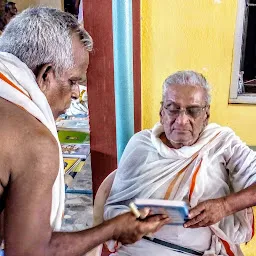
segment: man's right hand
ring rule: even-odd
[[[131,212],[126,213],[118,216],[109,221],[115,226],[114,230],[113,239],[124,244],[129,244],[134,243],[139,240],[144,236],[151,233],[154,233],[160,229],[164,225],[171,221],[170,220],[167,215],[160,215],[148,216],[150,209],[144,209],[140,210],[141,214],[145,219],[137,219],[135,215]]]

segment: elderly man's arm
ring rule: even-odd
[[[52,186],[57,175],[59,166],[58,157],[58,148],[55,139],[48,135],[46,131],[42,129],[39,133],[31,132],[23,135],[30,139],[21,146],[21,143],[17,142],[17,150],[13,149],[10,173],[10,178],[6,200],[5,217],[5,251],[7,256],[13,256],[26,255],[28,256],[59,255],[63,256],[68,255],[78,256],[83,255],[97,245],[111,239],[118,240],[125,244],[134,242],[147,233],[156,231],[160,227],[167,222],[164,217],[149,218],[145,221],[139,221],[133,214],[129,213],[124,214],[106,222],[99,226],[85,231],[70,233],[53,233],[50,224],[50,219],[52,192]]]
[[[195,228],[209,226],[218,222],[223,218],[241,210],[251,207],[256,205],[256,183],[243,190],[239,192],[231,194],[228,196],[216,199],[207,200],[198,204],[197,206],[190,210],[189,216],[190,220],[185,223],[184,227]]]
[[[256,205],[256,152],[252,150],[241,141],[239,137],[233,135],[233,142],[230,147],[230,148],[224,151],[223,156],[225,167],[229,175],[230,183],[234,192],[221,198],[213,199],[202,202],[190,210],[190,220],[185,225],[185,227],[195,228],[204,226],[208,226],[218,222],[223,218],[239,211]]]

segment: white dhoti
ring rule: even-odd
[[[248,148],[234,133],[231,129],[214,124],[210,124],[205,128],[197,142],[191,146],[185,146],[179,149],[170,148],[165,145],[159,137],[163,130],[162,124],[157,123],[152,130],[144,130],[134,135],[129,142],[124,152],[117,171],[110,195],[105,206],[104,219],[109,219],[124,212],[129,211],[128,205],[130,201],[136,198],[151,198],[162,199],[166,198],[172,200],[184,200],[192,207],[205,200],[219,198],[241,190],[256,182],[256,153]],[[157,232],[154,237],[182,246],[201,251],[206,255],[242,255],[239,245],[251,239],[253,217],[251,209],[247,209],[227,217],[214,225],[196,229],[186,229],[181,226],[173,226],[167,225]],[[121,246],[115,255],[155,255],[184,255],[162,246],[143,239],[132,245]]]

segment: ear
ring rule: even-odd
[[[37,71],[37,75],[36,80],[39,87],[44,94],[48,89],[50,80],[50,76],[52,76],[54,71],[52,65],[53,64],[43,64]]]
[[[206,112],[205,123],[205,127],[207,125],[210,117],[210,106],[207,106],[206,108]]]
[[[160,119],[160,123],[163,124],[163,102],[161,102],[161,106],[159,112]]]

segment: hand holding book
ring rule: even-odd
[[[187,204],[183,201],[162,200],[160,199],[135,199],[133,203],[131,205],[130,203],[130,208],[134,210],[131,210],[138,215],[138,210],[144,208],[150,208],[150,212],[148,216],[157,215],[164,215],[169,217],[171,221],[167,224],[170,225],[182,225],[188,220],[188,216],[189,212]]]

